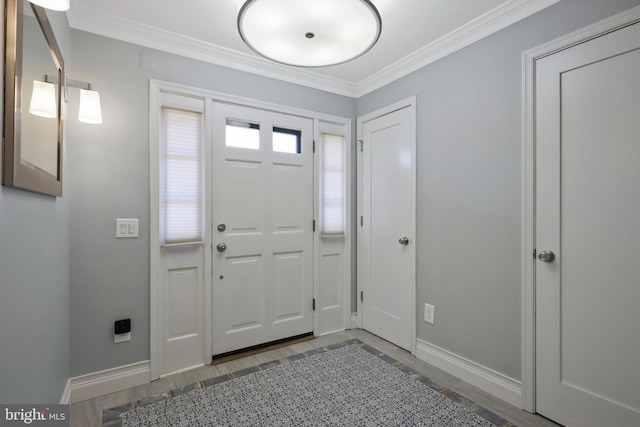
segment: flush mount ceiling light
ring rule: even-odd
[[[238,17],[238,29],[243,40],[251,49],[270,60],[289,65],[305,67],[319,67],[340,64],[356,58],[368,51],[378,40],[381,30],[381,20],[378,9],[368,0],[247,0],[241,8]]]

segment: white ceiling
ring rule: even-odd
[[[243,43],[237,31],[237,14],[245,0],[72,0],[67,16],[73,28],[221,65],[354,97],[360,96],[484,37],[559,1],[555,0],[372,0],[382,17],[382,32],[378,43],[366,54],[348,63],[328,67],[308,69],[291,67],[270,62],[256,54]]]

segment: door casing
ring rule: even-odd
[[[640,6],[638,6],[524,52],[522,62],[522,97],[523,101],[522,134],[522,170],[521,267],[521,369],[522,399],[521,408],[532,413],[536,413],[536,384],[535,339],[536,335],[535,300],[536,283],[535,272],[535,198],[536,179],[535,172],[536,163],[535,154],[535,71],[536,61],[539,59],[635,23],[640,22]]]

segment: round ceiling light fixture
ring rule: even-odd
[[[370,50],[381,36],[381,17],[375,6],[368,0],[247,0],[240,10],[237,23],[240,35],[245,43],[258,54],[273,61],[289,65],[304,67],[320,67],[340,64],[356,58]]]

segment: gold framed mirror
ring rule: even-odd
[[[3,185],[54,196],[62,196],[63,126],[62,111],[64,72],[64,61],[45,10],[24,0],[6,0],[5,33],[5,89],[4,112],[3,165],[2,181]],[[52,83],[47,80],[46,75],[58,76],[57,81]]]

